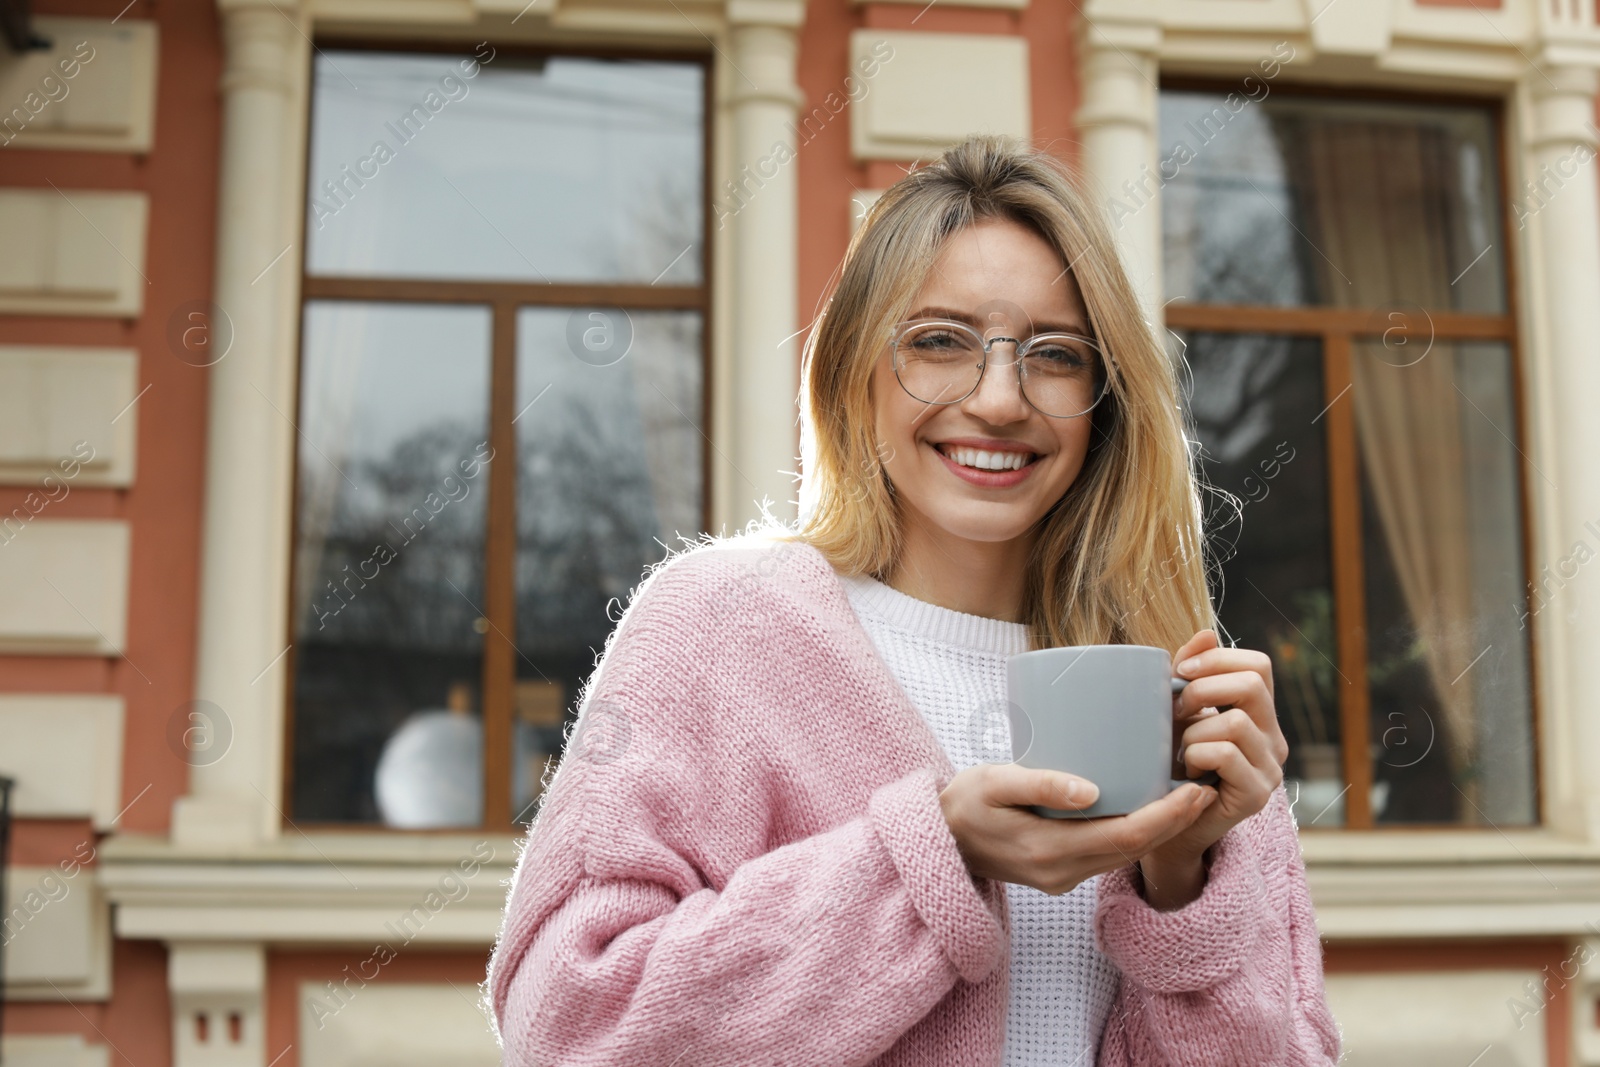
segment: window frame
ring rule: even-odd
[[[302,420],[299,374],[303,357],[305,310],[310,302],[426,304],[484,308],[490,315],[488,439],[495,456],[516,456],[515,416],[518,312],[525,307],[615,307],[625,311],[686,310],[700,313],[701,399],[701,529],[711,529],[713,507],[712,422],[714,415],[713,305],[715,238],[711,212],[717,119],[714,56],[702,50],[571,46],[490,41],[498,54],[530,58],[614,59],[693,63],[702,69],[701,281],[695,285],[590,282],[572,283],[313,274],[308,268],[310,213],[302,209],[299,289],[294,330],[295,426]],[[318,821],[311,826],[320,831],[403,834],[522,833],[526,827],[512,810],[516,665],[516,464],[490,461],[487,490],[482,617],[489,623],[483,639],[480,697],[483,738],[483,819],[478,825],[431,828],[390,827],[380,822]],[[299,829],[294,818],[296,655],[294,595],[299,537],[299,466],[297,458],[291,470],[288,582],[286,588],[286,680],[283,696],[283,758],[280,762],[282,825]],[[312,50],[441,54],[466,42],[317,35]],[[310,199],[316,87],[314,62],[305,96],[302,189]]]
[[[1322,346],[1326,431],[1330,556],[1338,668],[1345,681],[1339,693],[1340,757],[1346,789],[1345,822],[1339,827],[1301,826],[1302,832],[1327,833],[1362,831],[1398,832],[1446,830],[1481,833],[1482,825],[1458,822],[1378,824],[1372,814],[1371,695],[1367,674],[1365,570],[1359,452],[1354,405],[1336,402],[1351,386],[1352,342],[1384,336],[1394,328],[1385,307],[1223,305],[1174,300],[1164,305],[1165,328],[1227,334],[1250,333],[1317,338]],[[1508,346],[1515,417],[1521,562],[1525,589],[1535,575],[1528,428],[1529,399],[1520,329],[1520,253],[1508,208],[1512,185],[1506,97],[1498,95],[1420,92],[1292,81],[1272,91],[1301,98],[1474,107],[1488,112],[1496,140],[1495,173],[1501,195],[1498,204],[1506,304],[1501,315],[1426,309],[1432,341],[1498,341]],[[1537,627],[1529,627],[1527,642],[1534,819],[1529,829],[1545,824],[1542,685]],[[1161,75],[1157,92],[1228,93],[1237,89],[1237,81],[1179,75]],[[1409,336],[1414,324],[1402,325]]]

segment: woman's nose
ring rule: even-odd
[[[982,376],[976,388],[961,404],[963,410],[992,424],[1002,424],[1027,418],[1029,407],[1021,392],[1016,361],[1017,342],[1006,339],[994,341],[990,348]]]

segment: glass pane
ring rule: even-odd
[[[1528,825],[1536,819],[1528,631],[1530,616],[1545,607],[1538,590],[1531,605],[1524,581],[1519,464],[1509,351],[1502,343],[1435,343],[1423,358],[1396,363],[1393,351],[1376,342],[1357,346],[1352,364],[1363,475],[1363,516],[1373,741],[1377,742],[1374,776],[1387,802],[1373,809],[1380,823],[1453,822],[1484,825]]]
[[[574,717],[579,684],[588,676],[615,623],[613,602],[624,603],[646,567],[700,532],[702,524],[704,441],[700,415],[704,389],[700,315],[692,312],[621,312],[614,309],[524,309],[518,316],[517,395],[517,725],[513,793],[516,818],[529,820],[546,763],[559,754],[565,724]],[[618,722],[615,743],[626,743],[626,725]]]
[[[305,308],[299,424],[294,606],[293,817],[298,821],[378,822],[399,827],[477,826],[482,822],[481,622],[487,482],[490,318],[487,309],[315,302]]]
[[[1192,302],[1268,305],[1319,304],[1383,308],[1412,306],[1499,314],[1505,310],[1497,136],[1492,111],[1468,106],[1343,101],[1295,96],[1279,89],[1255,103],[1237,93],[1165,91],[1160,96],[1161,151],[1158,179],[1161,188],[1167,296]],[[1147,195],[1131,184],[1112,210],[1136,211]]]
[[[307,218],[308,271],[321,274],[571,282],[592,281],[698,284],[702,276],[703,67],[696,63],[563,57],[521,58],[480,45],[476,55],[321,51],[316,52]]]
[[[1322,357],[1319,340],[1261,335],[1193,333],[1184,338],[1191,377],[1188,407],[1205,477],[1214,490],[1207,494],[1206,520],[1219,616],[1225,640],[1267,653],[1273,659],[1280,721],[1292,750],[1285,771],[1301,825],[1330,826],[1342,824],[1344,808],[1340,742],[1338,645],[1334,626],[1324,425],[1319,417],[1325,406]]]

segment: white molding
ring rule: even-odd
[[[0,124],[0,143],[4,148],[147,153],[153,142],[159,26],[153,21],[40,16],[33,19],[34,31],[52,42],[52,48],[18,55],[0,53],[0,123],[21,111],[29,120],[7,141],[8,129]]]
[[[1089,22],[1098,24],[1115,21],[1167,26],[1177,31],[1192,31],[1221,34],[1280,32],[1285,29],[1303,27],[1307,22],[1306,0],[1208,0],[1204,3],[1194,3],[1187,0],[1089,0],[1083,7],[1084,16]]]
[[[176,863],[195,863],[204,865],[249,864],[284,865],[293,871],[308,866],[337,864],[356,867],[407,868],[443,868],[478,850],[493,853],[484,866],[504,865],[508,873],[527,835],[462,831],[417,833],[355,830],[315,830],[311,833],[282,835],[273,839],[254,842],[241,840],[220,852],[207,844],[195,845],[160,835],[123,832],[103,841],[97,853],[109,870]]]
[[[96,830],[110,830],[122,807],[122,780],[124,721],[124,698],[119,694],[71,694],[33,693],[0,695],[0,736],[7,740],[0,748],[0,773],[14,777],[18,784],[12,800],[13,815],[25,818],[88,818]]]
[[[365,1067],[377,1063],[389,1067],[429,1067],[447,1063],[455,1067],[499,1067],[503,1057],[493,1028],[476,999],[478,988],[450,982],[397,982],[382,973],[384,956],[369,957],[319,985],[305,980],[297,985],[301,1067]]]
[[[134,318],[141,313],[148,280],[144,272],[148,203],[145,192],[13,188],[0,190],[0,231],[7,234],[7,255],[0,259],[0,315],[74,315]]]
[[[1392,19],[1396,5],[1389,0],[1320,0],[1307,0],[1312,16],[1305,27],[1319,56],[1345,56],[1373,58],[1387,51],[1391,44]]]
[[[480,946],[492,943],[498,929],[520,840],[509,835],[317,833],[314,837],[292,835],[219,854],[148,835],[120,835],[103,843],[95,876],[103,891],[115,904],[118,937],[175,941],[246,940],[272,944],[416,944],[436,946]]]
[[[396,918],[411,911],[469,856],[488,856],[477,870],[460,875],[456,898],[407,930],[409,943],[439,947],[483,947],[492,943],[501,920],[505,891],[521,841],[510,836],[319,833],[309,839],[293,835],[218,855],[147,835],[118,835],[101,846],[95,877],[108,899],[115,904],[118,937],[180,941],[233,938],[273,945],[370,945],[394,940]],[[1600,914],[1600,848],[1542,831],[1509,832],[1503,837],[1465,832],[1304,833],[1300,835],[1319,928],[1327,939],[1584,936]]]
[[[976,133],[1007,134],[1025,142],[1031,139],[1031,89],[1028,40],[1020,36],[860,29],[850,33],[850,66],[853,72],[872,62],[879,66],[865,93],[850,109],[851,152],[856,160],[913,161],[930,157]]]
[[[126,521],[109,519],[53,519],[47,506],[23,525],[13,526],[14,515],[0,515],[0,645],[0,654],[109,656],[120,655],[125,645],[130,551],[130,527]]]
[[[1302,829],[1299,838],[1307,866],[1326,868],[1425,868],[1452,865],[1475,867],[1512,863],[1600,866],[1600,844],[1566,836],[1551,828],[1508,828],[1500,832],[1483,832],[1467,829],[1436,830],[1399,828],[1380,830]]]
[[[1000,9],[1023,11],[1029,6],[1029,0],[942,0],[941,9],[959,9],[964,8],[987,9]],[[920,8],[930,7],[929,0],[850,0],[857,7],[873,4],[914,5]]]
[[[89,1044],[80,1034],[9,1034],[0,1039],[5,1067],[110,1067],[110,1047],[103,1044]]]
[[[44,1002],[109,1000],[111,993],[112,925],[108,900],[96,882],[91,868],[79,865],[78,858],[93,855],[81,849],[54,867],[15,866],[6,871],[6,917],[10,922],[5,961],[7,979],[4,991],[6,1000]]]
[[[1525,984],[1532,982],[1536,990],[1545,977],[1535,966],[1499,965],[1427,970],[1329,974],[1324,981],[1328,1004],[1339,1024],[1347,1064],[1405,1064],[1409,1067],[1458,1067],[1496,1065],[1503,1067],[1532,1067],[1551,1063],[1545,1020],[1535,1018],[1543,999],[1530,1006]],[[1511,1009],[1520,1002],[1527,1016]],[[1551,989],[1563,980],[1552,975]]]
[[[137,394],[138,354],[136,349],[42,345],[0,345],[0,484],[39,484],[47,475],[69,486],[131,486],[134,478],[138,407],[132,404]],[[74,447],[85,442],[92,457],[87,463],[76,463]]]

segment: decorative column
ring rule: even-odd
[[[1158,182],[1158,59],[1162,29],[1153,23],[1122,21],[1114,4],[1101,0],[1087,4],[1079,29],[1082,98],[1076,117],[1082,144],[1082,165],[1104,202],[1121,257],[1136,290],[1145,319],[1159,331],[1163,321],[1159,313],[1163,302],[1161,216]]]
[[[1535,553],[1535,571],[1572,553],[1579,542],[1600,553],[1600,424],[1593,405],[1600,394],[1600,361],[1595,358],[1600,330],[1600,209],[1597,205],[1595,99],[1598,79],[1593,67],[1552,64],[1528,70],[1523,87],[1532,104],[1519,185],[1510,195],[1514,223],[1526,231],[1530,270],[1525,289],[1535,358],[1529,361],[1538,385],[1530,435],[1554,455],[1540,465],[1555,487],[1532,473],[1529,486],[1544,499]],[[1537,617],[1546,710],[1541,748],[1547,771],[1547,817],[1564,833],[1600,843],[1600,786],[1592,770],[1600,764],[1600,715],[1595,715],[1594,657],[1600,650],[1600,575],[1580,572]]]
[[[798,300],[798,166],[794,124],[803,98],[796,81],[797,32],[805,14],[804,0],[728,0],[727,11],[732,48],[724,76],[732,129],[731,164],[713,199],[714,225],[732,227],[732,313],[730,373],[731,439],[721,460],[733,469],[718,481],[729,493],[720,510],[731,530],[758,516],[763,495],[772,501],[774,515],[793,520],[798,486],[790,473],[798,470],[797,401],[799,385]]]
[[[304,109],[309,67],[309,28],[295,0],[220,0],[225,47],[218,239],[211,322],[210,397],[195,707],[188,710],[189,731],[168,732],[198,741],[184,746],[191,764],[189,794],[175,804],[172,837],[179,844],[236,848],[279,833],[282,726],[286,679],[292,466],[295,453],[295,353],[304,148]]]

